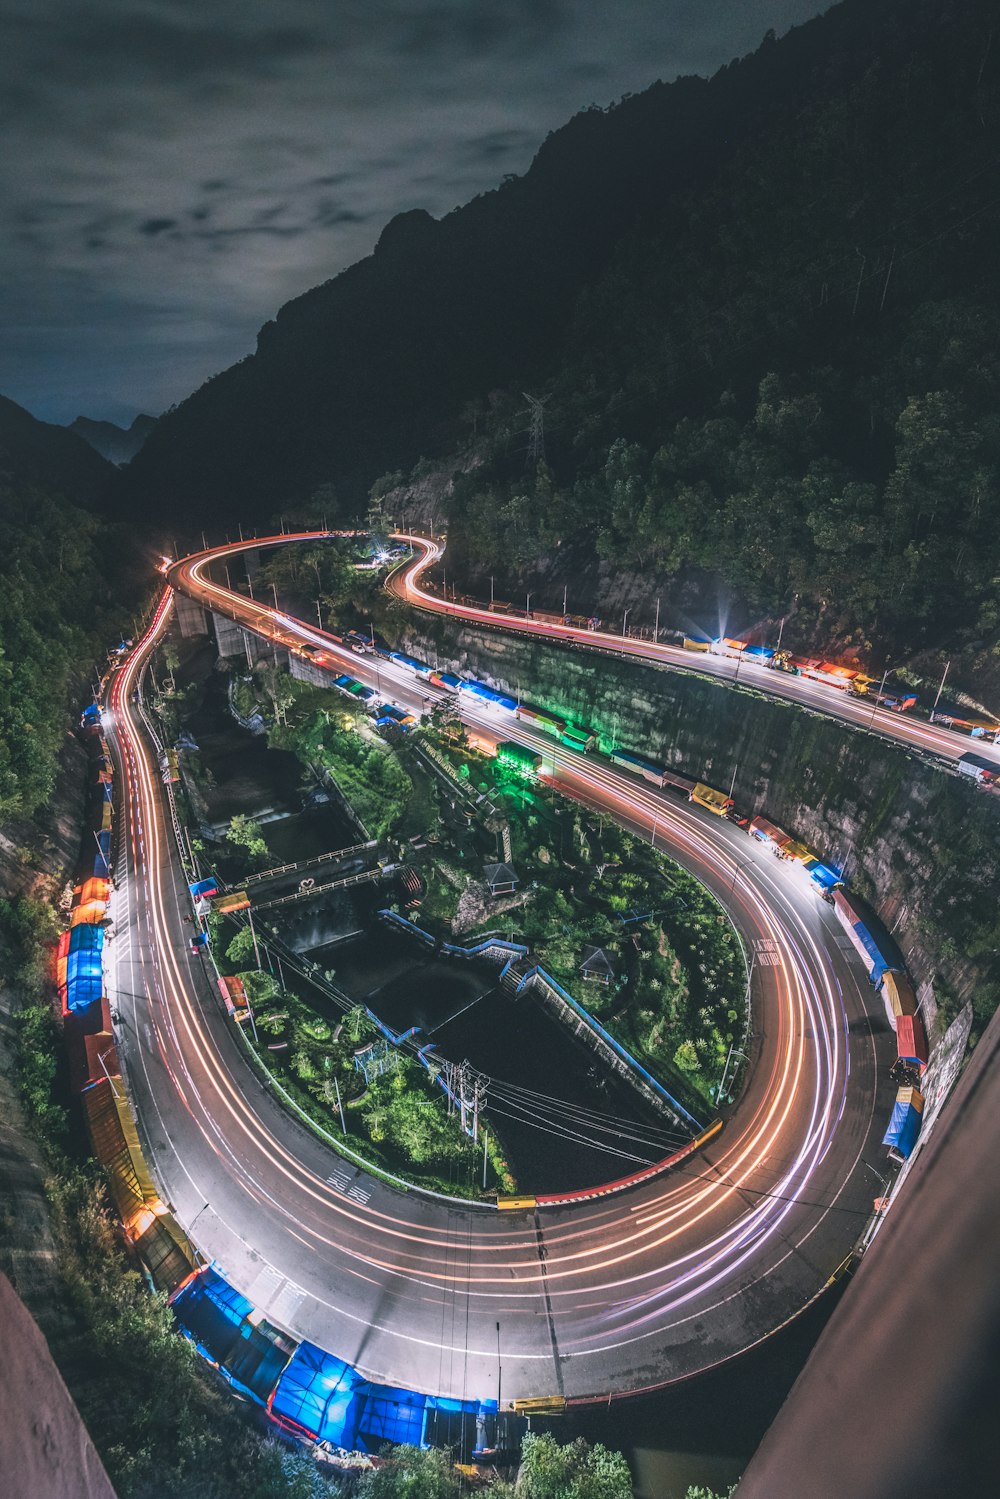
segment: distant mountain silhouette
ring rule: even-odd
[[[555,589],[585,572],[597,601],[634,600],[633,622],[652,624],[656,596],[679,617],[718,597],[737,619],[760,622],[793,615],[788,638],[861,653],[994,641],[1000,545],[1000,368],[997,345],[1000,215],[995,205],[1000,57],[995,0],[848,0],[706,80],[686,78],[578,115],[545,141],[528,171],[436,221],[420,210],[393,219],[370,257],[288,304],[259,333],[256,352],[210,381],[160,421],[135,459],[116,476],[109,501],[119,515],[156,515],[190,534],[257,524],[320,493],[323,515],[361,513],[371,484],[437,459],[433,512],[449,526],[449,574],[514,590],[549,567]],[[526,464],[524,390],[549,396],[545,471]]]
[[[61,426],[41,422],[11,400],[0,395],[0,484],[37,485],[40,489],[63,496],[78,503],[91,504],[106,490],[113,471],[110,465],[78,435]]]
[[[132,460],[141,448],[156,424],[156,418],[145,414],[138,414],[127,429],[108,421],[97,420],[80,415],[66,428],[81,438],[110,463],[120,467]]]
[[[803,108],[837,92],[895,46],[899,15],[929,9],[925,0],[850,0],[722,70],[710,81],[691,77],[656,85],[608,110],[588,109],[545,140],[526,176],[508,180],[437,222],[420,210],[398,216],[386,227],[373,255],[283,307],[259,332],[256,352],[217,376],[163,417],[118,484],[119,503],[164,501],[179,518],[260,518],[325,484],[358,498],[377,475],[439,449],[457,434],[462,404],[508,382],[524,382],[560,346],[581,290],[600,274],[618,240],[645,217],[669,218],[671,201],[708,183],[747,141],[780,122],[792,131]]]

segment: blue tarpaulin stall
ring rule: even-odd
[[[832,890],[840,886],[842,882],[839,874],[836,870],[815,859],[805,861],[804,865],[811,880],[820,888],[826,890]]]
[[[253,1309],[251,1302],[234,1290],[210,1265],[181,1286],[171,1300],[171,1307],[177,1320],[194,1342],[213,1362],[224,1364],[229,1353],[239,1338],[241,1325]]]
[[[101,997],[103,987],[102,954],[104,931],[99,924],[81,924],[71,929],[66,966],[66,1010],[77,1012],[86,1008]]]
[[[110,830],[104,830],[95,834],[97,841],[98,851],[95,857],[92,872],[94,877],[110,878],[110,845],[111,835]]]
[[[353,1368],[309,1342],[302,1342],[278,1381],[270,1405],[272,1415],[316,1439],[351,1448],[355,1445],[355,1391],[362,1382]]]

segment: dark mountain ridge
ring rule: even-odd
[[[658,84],[606,111],[586,110],[545,142],[528,172],[437,221],[418,211],[392,221],[372,256],[288,305],[260,333],[257,352],[210,382],[164,419],[116,486],[118,503],[219,524],[258,523],[320,491],[323,513],[358,514],[375,479],[397,516],[409,490],[398,474],[429,454],[441,479],[430,494],[425,464],[414,471],[431,511],[449,524],[449,576],[494,581],[505,593],[589,579],[582,608],[629,607],[632,624],[651,624],[657,597],[670,623],[771,631],[787,615],[792,642],[899,660],[931,645],[961,645],[985,660],[1000,631],[1000,301],[994,269],[1000,257],[1000,46],[996,0],[846,0],[831,11],[706,80]],[[546,395],[546,465],[526,464],[524,390]]]
[[[81,438],[111,464],[120,466],[130,461],[141,448],[156,424],[156,418],[142,413],[136,416],[127,429],[109,421],[79,416],[66,428]]]
[[[586,110],[545,140],[529,171],[436,222],[420,210],[400,216],[387,226],[373,255],[285,306],[260,332],[255,353],[214,378],[164,418],[119,484],[120,504],[160,498],[200,516],[208,505],[223,519],[266,514],[328,482],[359,499],[378,472],[405,464],[455,438],[461,404],[506,383],[523,381],[548,363],[564,336],[580,291],[600,274],[616,242],[648,213],[661,212],[682,192],[710,182],[746,141],[838,89],[892,42],[900,4],[850,2],[723,69],[710,82],[692,77],[657,85],[607,110]]]
[[[7,486],[15,484],[35,485],[83,504],[93,503],[106,489],[113,470],[110,465],[76,434],[60,426],[39,421],[23,408],[0,395],[0,484]]]

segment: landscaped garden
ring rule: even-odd
[[[631,1053],[681,1099],[712,1101],[730,1049],[743,1033],[747,978],[740,942],[719,904],[697,880],[637,836],[469,745],[451,713],[438,711],[421,729],[388,745],[342,695],[288,679],[280,723],[273,720],[269,739],[333,778],[372,835],[391,836],[426,884],[418,919],[422,927],[446,938],[470,943],[487,931],[499,931],[530,947],[543,967]],[[484,875],[485,866],[502,860],[505,828],[517,883],[511,893],[492,894]],[[244,685],[267,710],[266,692],[258,681]]]

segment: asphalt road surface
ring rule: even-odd
[[[458,702],[460,713],[481,732],[532,745],[554,785],[651,837],[719,896],[753,956],[750,1064],[742,1094],[715,1140],[677,1169],[614,1197],[513,1214],[395,1189],[351,1165],[298,1123],[250,1069],[242,1039],[226,1016],[209,961],[190,952],[190,906],[154,741],[141,707],[142,674],[169,621],[172,598],[168,589],[146,634],[111,680],[104,719],[118,768],[119,832],[110,988],[128,1088],[162,1194],[199,1249],[271,1321],[353,1363],[366,1377],[439,1395],[479,1399],[528,1397],[608,1398],[685,1378],[750,1347],[803,1308],[843,1263],[871,1212],[873,1180],[863,1158],[875,1159],[893,1091],[886,1074],[894,1050],[881,1007],[828,906],[815,895],[798,866],[779,862],[730,824],[536,734],[500,710]],[[432,691],[399,668],[341,650],[330,637],[213,583],[209,565],[240,548],[218,548],[172,567],[170,585],[291,649],[312,648],[405,706],[418,706]]]

